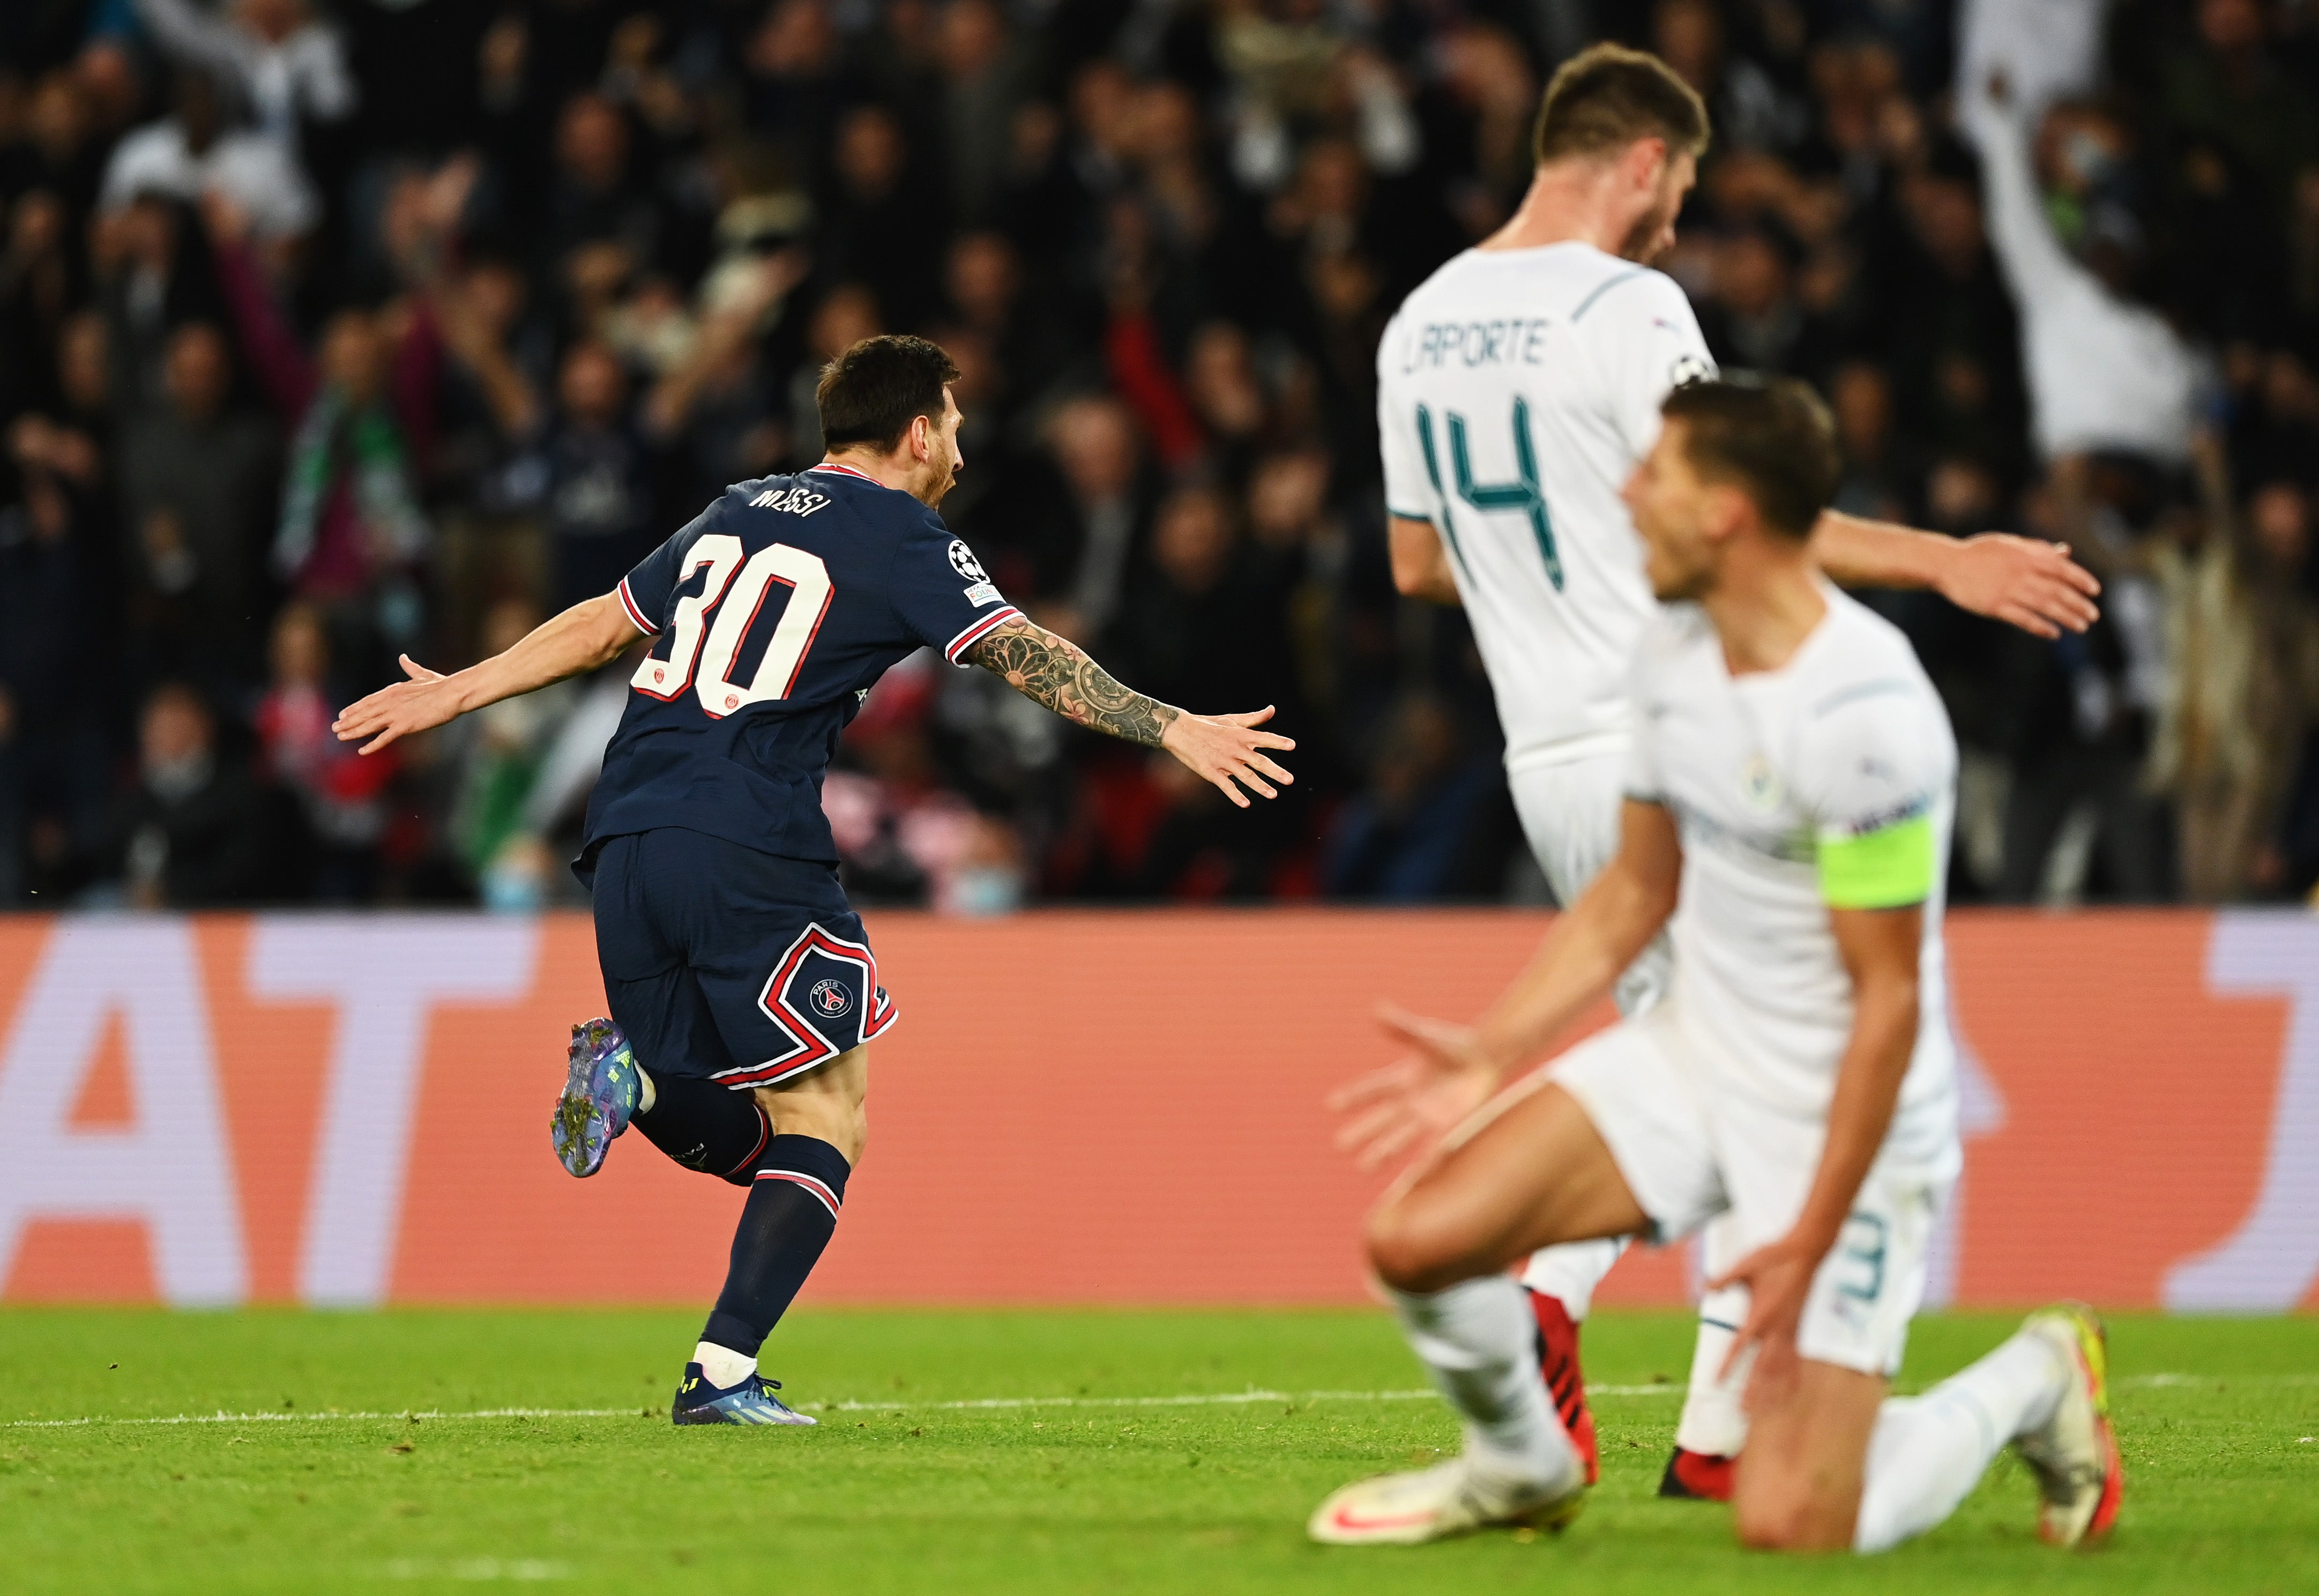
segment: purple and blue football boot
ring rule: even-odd
[[[601,1168],[610,1142],[625,1131],[640,1101],[643,1082],[633,1051],[618,1028],[609,1018],[599,1018],[573,1027],[569,1050],[567,1081],[555,1110],[550,1127],[555,1157],[573,1177],[587,1177]]]
[[[780,1389],[780,1383],[753,1373],[737,1386],[720,1390],[708,1382],[699,1363],[689,1363],[672,1403],[672,1419],[676,1425],[723,1424],[790,1426],[816,1426],[818,1420],[792,1411],[772,1393]]]

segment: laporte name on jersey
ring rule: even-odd
[[[1423,324],[1410,341],[1403,373],[1454,363],[1470,367],[1491,364],[1520,363],[1538,365],[1546,356],[1546,336],[1552,323],[1545,318],[1516,319],[1465,322],[1430,322]]]

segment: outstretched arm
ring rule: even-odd
[[[1193,772],[1219,788],[1239,807],[1250,807],[1241,786],[1269,798],[1277,795],[1265,777],[1286,785],[1295,778],[1265,754],[1264,749],[1293,750],[1293,740],[1255,728],[1272,717],[1273,710],[1214,717],[1194,715],[1133,691],[1114,679],[1077,645],[1024,618],[1000,625],[965,652],[964,659],[999,676],[1016,690],[1077,724],[1142,746],[1164,748]]]
[[[1615,983],[1674,912],[1681,878],[1682,849],[1673,816],[1663,805],[1629,798],[1622,807],[1620,852],[1566,913],[1557,917],[1533,958],[1476,1024],[1469,1027],[1385,1007],[1379,1015],[1387,1032],[1411,1050],[1403,1058],[1339,1089],[1328,1101],[1331,1110],[1349,1116],[1338,1133],[1337,1144],[1369,1168],[1457,1126],[1496,1092],[1511,1072],[1537,1058]]]
[[[2002,620],[2040,637],[2053,638],[2063,629],[2082,633],[2099,616],[2093,599],[2101,583],[2072,558],[2067,546],[1992,533],[1960,539],[1829,510],[1823,514],[1813,533],[1811,550],[1825,573],[1842,586],[1930,588],[1972,613]]]
[[[1981,158],[1983,187],[1983,213],[1995,258],[2026,320],[2052,302],[2056,290],[2089,282],[2092,274],[2061,245],[2044,212],[2033,167],[2031,148],[2034,128],[2027,124],[2003,71],[1968,90],[1956,112],[1960,128]]]
[[[640,635],[616,594],[608,594],[577,604],[546,622],[504,652],[450,675],[438,674],[402,655],[401,663],[411,680],[380,690],[341,712],[332,727],[341,742],[368,739],[358,752],[368,755],[404,736],[445,724],[459,715],[597,668],[618,657]]]

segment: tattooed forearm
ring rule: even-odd
[[[1078,724],[1143,746],[1158,746],[1166,729],[1182,712],[1121,685],[1076,645],[1026,620],[1013,620],[1000,627],[973,645],[966,656],[970,662],[999,676],[1018,691]]]

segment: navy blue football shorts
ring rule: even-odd
[[[603,840],[588,859],[600,960],[610,1011],[648,1074],[714,1079],[735,1089],[776,1083],[815,1068],[885,1032],[896,1018],[860,919],[849,905],[833,867],[770,855],[703,833],[665,827]]]

